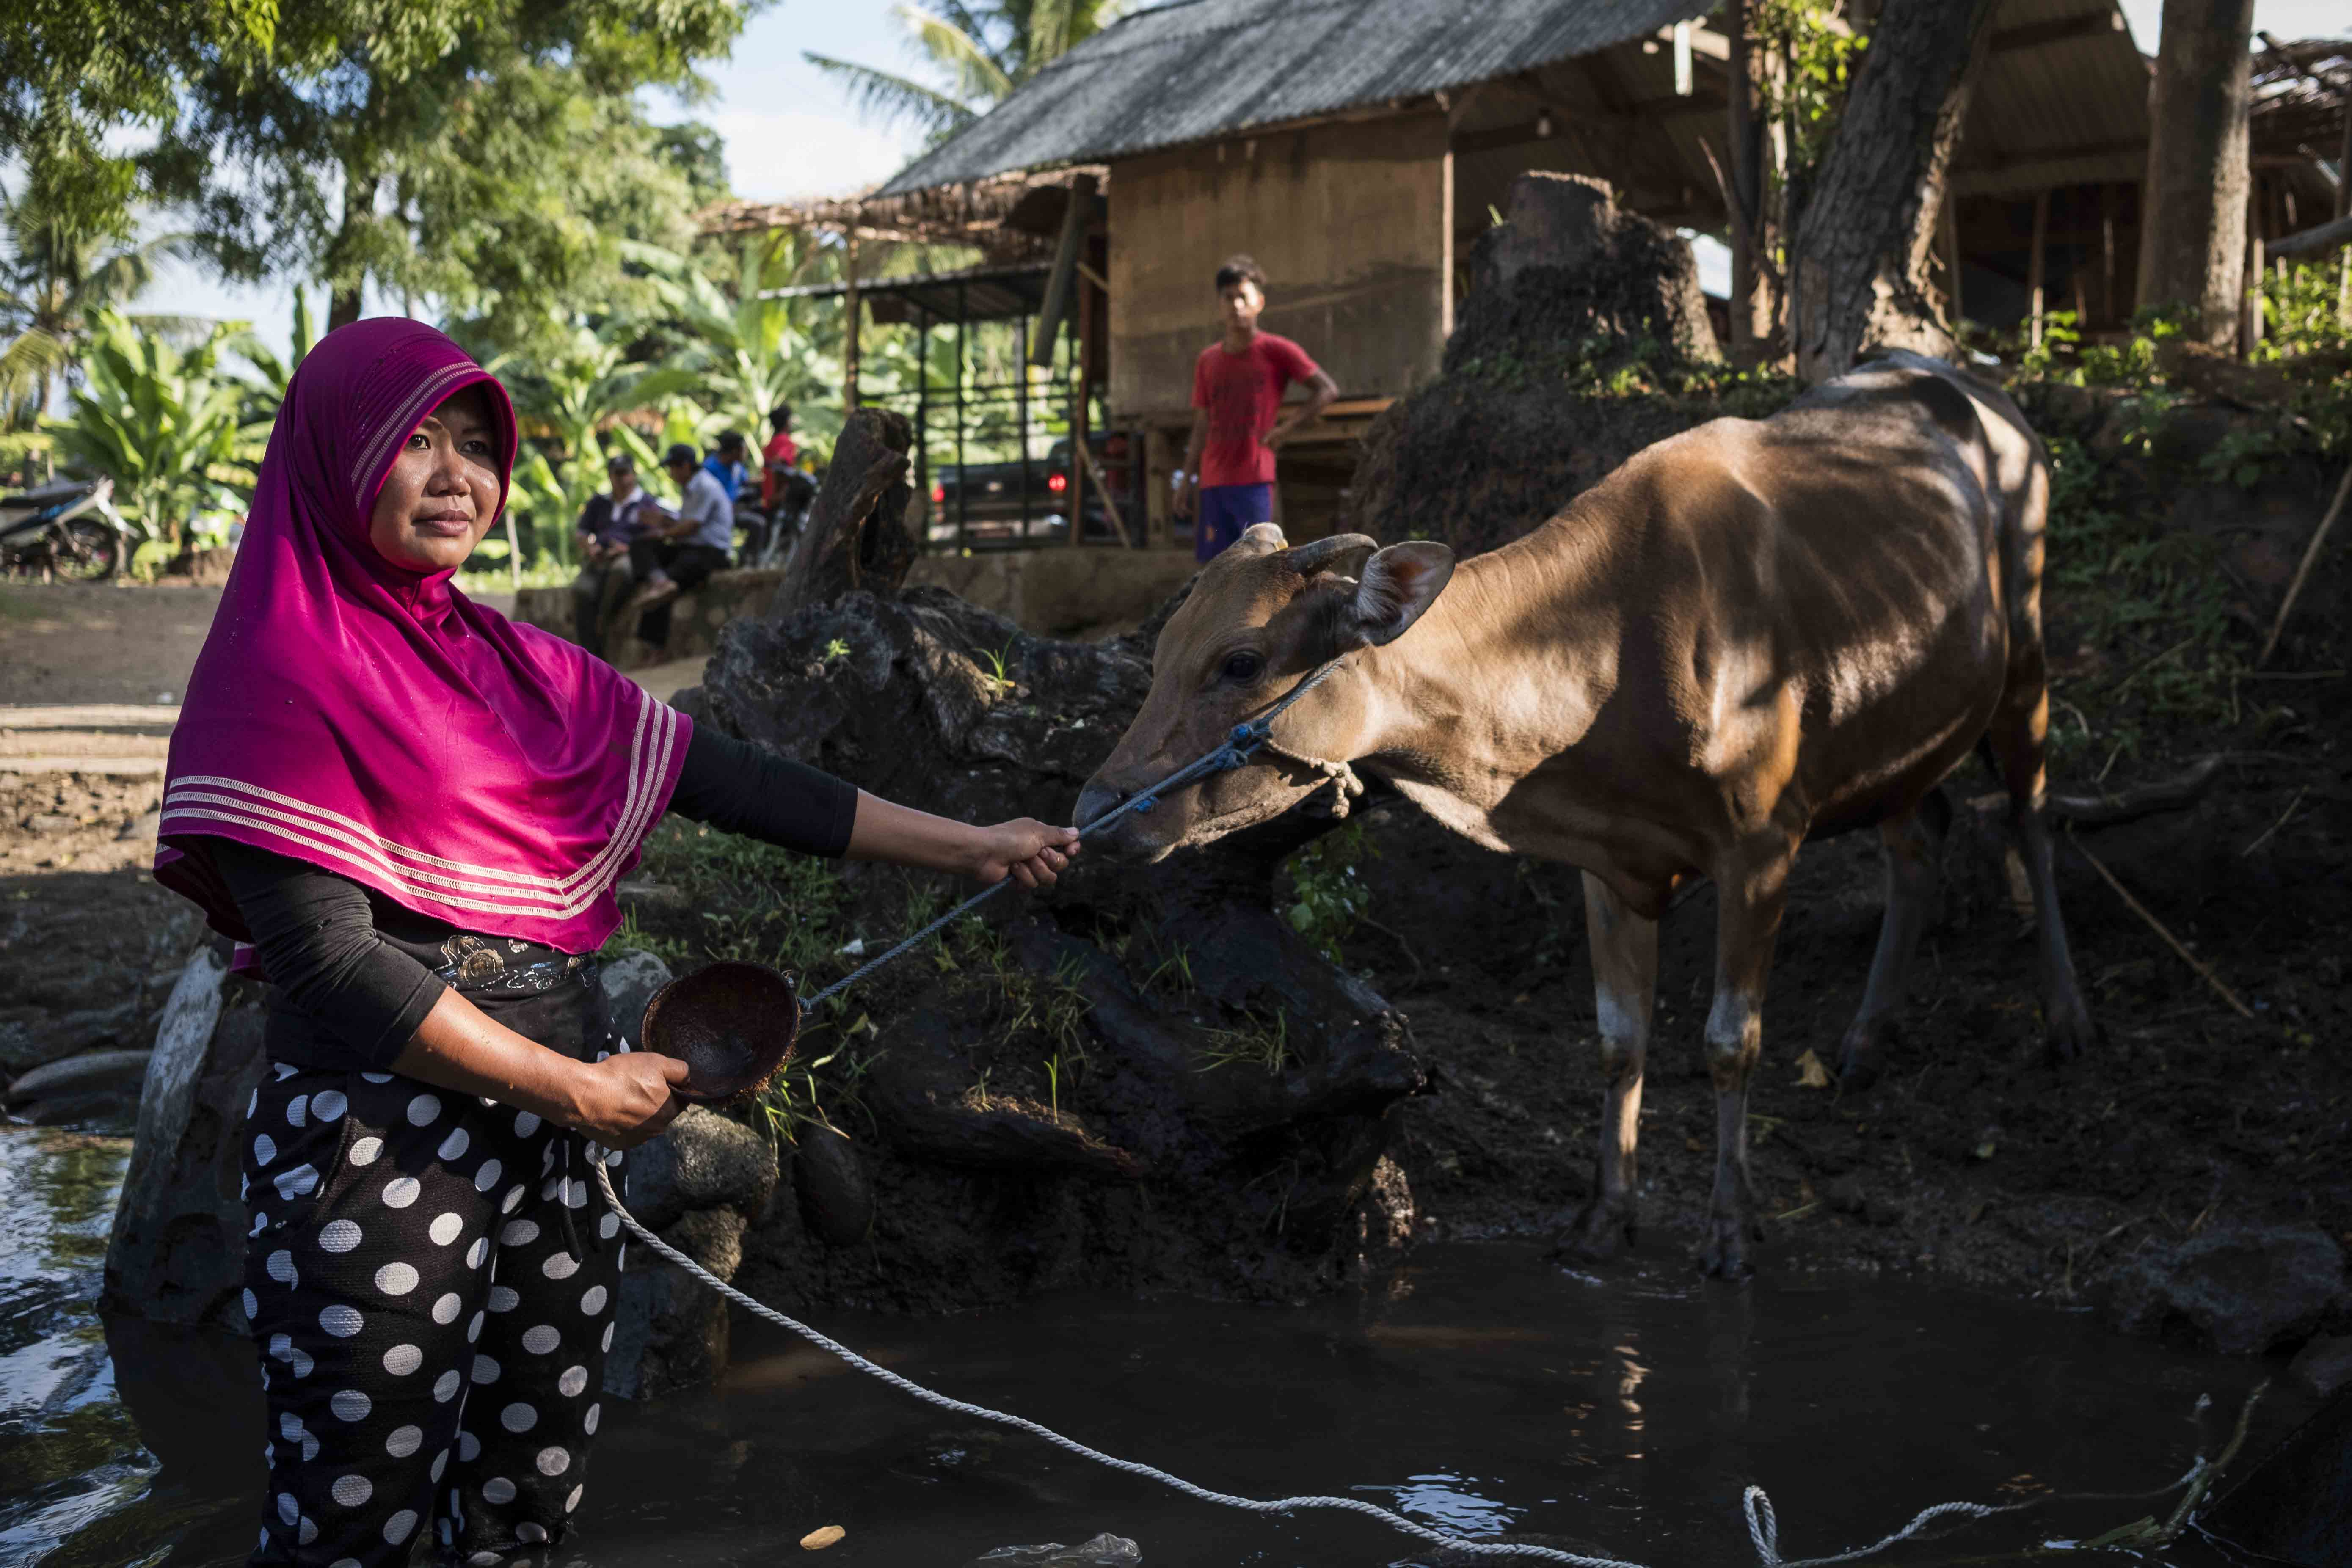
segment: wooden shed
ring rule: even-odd
[[[1524,170],[1559,170],[1606,178],[1627,205],[1667,225],[1724,237],[1727,224],[1717,168],[1728,141],[1730,41],[1696,0],[1178,0],[1132,15],[1085,43],[875,193],[877,201],[942,200],[1018,172],[1099,167],[1105,201],[1086,248],[1077,319],[1095,327],[1096,394],[1108,420],[1146,434],[1153,480],[1163,479],[1181,451],[1193,356],[1215,335],[1212,275],[1225,255],[1250,252],[1271,278],[1266,327],[1302,342],[1340,384],[1341,403],[1284,451],[1279,502],[1294,532],[1309,533],[1351,470],[1353,441],[1374,413],[1436,372],[1465,275],[1459,262]],[[2077,310],[2088,327],[2117,327],[2131,316],[2149,68],[2113,0],[2001,0],[1957,153],[1941,260],[1972,321],[2011,327],[2035,307]],[[1148,484],[1158,533],[1167,486]],[[2322,180],[2316,165],[2275,180]]]

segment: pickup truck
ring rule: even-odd
[[[961,517],[963,540],[975,544],[1007,545],[1024,541],[1040,543],[1067,539],[1066,500],[1071,484],[1068,439],[1055,440],[1045,458],[1027,464],[1027,500],[1024,524],[1023,465],[1018,461],[940,466],[932,469],[929,539],[935,544],[951,544],[958,540]],[[1096,471],[1115,489],[1123,518],[1139,517],[1141,497],[1130,455],[1136,448],[1135,439],[1125,431],[1089,433]],[[1085,508],[1084,536],[1089,540],[1116,538],[1096,486],[1088,483]]]

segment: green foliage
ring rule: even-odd
[[[1358,863],[1366,857],[1377,857],[1378,849],[1370,841],[1364,824],[1358,821],[1322,837],[1290,858],[1288,866],[1294,898],[1284,912],[1289,925],[1335,963],[1342,963],[1340,945],[1365,914],[1370,893],[1357,875]]]
[[[174,89],[176,111],[146,163],[159,185],[197,213],[204,250],[229,275],[247,278],[289,270],[322,277],[335,292],[337,319],[355,310],[362,284],[430,300],[498,347],[524,347],[551,324],[568,325],[574,300],[625,299],[632,288],[619,251],[623,239],[680,241],[698,158],[646,121],[636,94],[646,86],[701,92],[696,63],[724,54],[754,5],[726,0],[484,0],[460,6],[422,6],[404,0],[281,0],[268,56],[210,54],[184,65]]]
[[[689,258],[651,247],[630,247],[630,257],[650,269],[650,284],[684,342],[671,362],[715,407],[706,422],[710,435],[727,427],[740,430],[756,448],[765,435],[768,412],[781,403],[794,403],[808,433],[828,441],[838,433],[840,415],[825,395],[838,374],[838,361],[820,352],[813,320],[817,312],[812,300],[767,297],[768,292],[838,272],[837,258],[807,236],[784,230],[742,237],[731,253],[732,279],[723,283],[706,257]]]
[[[676,398],[696,382],[684,369],[625,363],[623,346],[583,326],[572,329],[552,352],[507,377],[527,437],[541,437],[519,454],[509,503],[531,529],[525,552],[569,569],[573,561],[573,524],[588,500],[606,486],[605,458],[615,448],[635,459],[641,483],[658,487],[663,478],[656,450],[641,432],[619,421],[620,414]]]
[[[881,121],[914,123],[938,141],[961,129],[1076,45],[1097,33],[1127,8],[1127,0],[999,0],[993,4],[963,4],[957,0],[940,0],[930,8],[902,3],[892,11],[907,30],[908,47],[929,80],[809,52],[803,57],[845,85],[857,107]]]
[[[845,941],[846,893],[837,875],[824,861],[670,816],[648,838],[643,861],[644,875],[677,890],[688,932],[672,931],[665,945],[652,948],[674,964],[688,960],[742,960],[761,963],[797,976],[823,965]],[[639,927],[638,941],[623,945],[649,946],[651,941]]]
[[[1750,12],[1754,32],[1761,47],[1778,52],[1786,63],[1786,71],[1769,73],[1760,108],[1768,118],[1783,120],[1792,131],[1787,174],[1790,184],[1801,191],[1829,147],[1853,70],[1868,40],[1866,36],[1851,31],[1840,18],[1845,6],[1837,0],[1759,0]]]
[[[1277,1009],[1269,1021],[1255,1013],[1244,1013],[1241,1026],[1210,1030],[1202,1052],[1203,1072],[1229,1066],[1248,1066],[1273,1075],[1296,1063],[1296,1056],[1287,1038],[1287,1016]]]
[[[92,316],[83,358],[86,383],[73,393],[70,415],[50,423],[60,458],[83,469],[113,476],[116,504],[143,538],[180,543],[188,527],[208,512],[242,510],[268,429],[243,419],[247,385],[224,371],[219,358],[241,330],[233,324],[217,324],[202,342],[184,351],[110,310]]]

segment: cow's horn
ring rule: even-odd
[[[1351,578],[1359,574],[1364,561],[1379,548],[1376,541],[1363,534],[1350,533],[1331,536],[1290,548],[1286,562],[1303,579],[1330,571]]]

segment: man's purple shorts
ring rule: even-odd
[[[1248,526],[1271,521],[1272,483],[1205,487],[1197,491],[1194,533],[1196,560],[1204,563],[1237,541]]]

